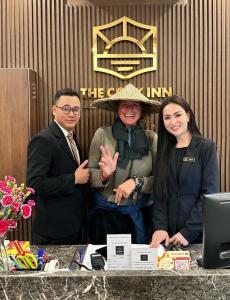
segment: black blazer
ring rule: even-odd
[[[84,196],[84,185],[75,184],[74,172],[78,166],[73,157],[65,137],[58,125],[53,121],[48,128],[43,130],[34,137],[28,145],[27,164],[27,185],[35,189],[37,198],[35,219],[33,225],[33,231],[45,237],[54,238],[62,238],[79,232],[83,221],[83,212],[85,211]],[[76,142],[79,150],[79,144]]]
[[[168,231],[170,237],[179,232],[191,243],[198,242],[202,242],[203,222],[203,216],[202,212],[203,200],[202,195],[208,193],[214,193],[219,192],[219,171],[215,145],[213,141],[200,137],[193,137],[191,142],[183,158],[183,161],[179,176],[179,183],[176,177],[175,152],[175,148],[173,148],[170,154],[170,171],[167,180],[168,197],[163,201],[159,201],[156,196],[154,205],[153,224],[155,230],[164,230]]]

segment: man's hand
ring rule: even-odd
[[[88,168],[84,168],[87,166],[88,162],[88,160],[86,160],[76,169],[75,174],[75,184],[84,184],[88,182],[90,175],[89,170]]]
[[[152,248],[157,248],[164,240],[165,242],[165,246],[168,246],[169,244],[169,240],[170,242],[168,232],[164,230],[158,230],[154,232],[152,236],[152,240],[150,244],[151,249]]]
[[[170,238],[169,243],[175,245],[189,246],[188,245],[189,243],[179,231],[178,233],[174,235],[174,236]]]
[[[129,179],[120,185],[115,189],[112,191],[116,192],[115,199],[115,204],[116,202],[118,206],[123,198],[128,199],[128,198],[135,189],[135,183],[134,179]]]
[[[109,148],[106,144],[105,146],[100,146],[100,149],[102,153],[101,159],[99,163],[98,163],[103,173],[102,172],[104,178],[111,176],[115,170],[117,165],[117,162],[119,154],[118,152],[116,153],[115,154],[113,158],[110,152]]]

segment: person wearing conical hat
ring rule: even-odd
[[[93,101],[93,106],[100,109],[117,113],[118,116],[112,125],[99,128],[95,133],[90,148],[88,165],[91,175],[91,183],[93,199],[93,208],[90,214],[89,226],[90,230],[90,242],[94,244],[106,244],[106,234],[125,234],[130,233],[132,236],[132,242],[141,243],[146,243],[150,241],[151,230],[152,196],[153,183],[154,179],[153,176],[157,146],[157,134],[151,130],[144,130],[141,125],[140,121],[146,113],[157,113],[161,103],[148,99],[132,84],[129,84],[109,98],[100,99]],[[149,220],[149,225],[145,226],[147,219]],[[145,230],[149,229],[149,236]]]

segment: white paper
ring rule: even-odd
[[[136,244],[132,244],[131,249],[131,266],[132,270],[157,270],[157,248],[150,248],[150,246],[148,245],[140,244],[142,245]]]
[[[111,259],[110,264],[115,267],[109,269],[112,270],[143,270],[147,270],[144,262],[140,267],[139,261],[139,257],[135,259],[136,263],[132,262],[131,255],[131,251],[135,255],[140,255],[140,253],[145,254],[150,252],[153,250],[154,255],[159,256],[159,257],[163,256],[164,251],[164,247],[161,245],[156,248],[151,248],[146,244],[131,244],[131,236],[126,239],[128,237],[121,235],[110,235],[109,240],[111,248],[107,247],[107,256],[109,251],[113,251],[110,255]],[[91,261],[90,256],[91,254],[96,252],[96,250],[104,247],[107,245],[98,245],[88,244],[87,248],[84,255],[83,264],[90,269],[92,269]],[[124,249],[127,255],[126,258],[128,262],[124,263],[124,256],[122,261],[122,255],[114,255],[115,251],[114,247],[121,245],[121,241],[124,245],[125,240],[127,244]],[[108,265],[105,259],[105,265],[104,270],[108,270]],[[85,267],[80,269],[83,271],[86,271]],[[151,271],[155,266],[153,263],[153,268],[151,265]],[[127,247],[130,243],[129,251]],[[125,269],[123,268],[125,265]],[[155,257],[154,260],[155,263]]]
[[[108,234],[107,237],[107,256],[108,270],[131,270],[131,235],[129,234]]]

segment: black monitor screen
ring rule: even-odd
[[[230,193],[217,193],[215,194],[209,194],[204,196],[204,207],[203,211],[204,215],[204,224],[203,247],[203,267],[208,269],[213,268],[230,268]]]

